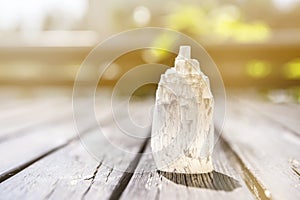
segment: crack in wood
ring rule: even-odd
[[[294,159],[290,159],[289,162],[291,166],[291,168],[296,175],[298,175],[299,178],[300,176],[300,164],[298,160]]]
[[[111,174],[113,170],[113,168],[111,168],[106,178],[106,182],[107,182],[109,177]]]
[[[88,187],[82,195],[81,199],[85,199],[86,194],[87,195],[91,188],[94,183],[95,179],[95,177],[96,177],[100,167],[101,167],[102,163],[101,161],[97,166],[92,176],[93,177],[91,177],[87,179],[83,179],[86,180],[91,180],[89,187]]]
[[[46,152],[35,158],[24,163],[1,174],[0,175],[0,183],[1,183],[14,176],[28,167],[36,162],[49,155],[67,146],[73,142],[79,140],[79,137],[76,135],[68,140],[64,143]],[[85,129],[87,130],[82,131],[82,132],[81,136],[85,135],[95,128],[96,128],[97,124],[96,126],[92,126]]]
[[[54,184],[53,182],[53,187],[50,191],[45,197],[44,199],[50,199],[50,198],[54,192],[56,188],[56,186],[58,182],[58,179],[57,182],[56,180]]]

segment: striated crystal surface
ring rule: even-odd
[[[169,172],[186,173],[202,173],[211,172],[213,168],[211,156],[213,148],[214,138],[213,113],[214,105],[214,100],[211,91],[208,77],[200,70],[200,66],[198,61],[190,58],[190,46],[181,46],[177,57],[175,61],[175,66],[167,70],[161,77],[156,94],[156,100],[153,117],[151,145],[153,156],[158,170]]]

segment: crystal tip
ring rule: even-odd
[[[179,51],[177,58],[178,59],[191,59],[191,47],[189,46],[180,46]]]

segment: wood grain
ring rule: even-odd
[[[44,118],[45,122],[36,126],[34,126],[29,129],[25,129],[15,137],[9,137],[8,139],[0,141],[0,155],[3,160],[0,164],[0,180],[1,182],[12,176],[38,160],[63,147],[72,141],[78,139],[71,110],[71,101],[65,102],[64,98],[59,100],[63,101],[59,104],[54,104],[54,107],[49,106],[43,108],[45,112],[52,109],[62,113],[66,111],[64,118],[60,121],[54,122],[45,117],[38,116],[41,111],[38,106],[38,108],[31,110],[35,118]],[[87,118],[85,123],[83,121],[83,131],[87,131],[96,127],[91,127],[91,124]],[[54,119],[56,120],[60,120],[61,116]],[[107,108],[102,111],[107,112]],[[22,117],[26,119],[26,115]]]
[[[6,199],[50,199],[86,199],[84,198],[93,199],[108,199],[114,190],[118,185],[118,181],[122,178],[123,172],[106,164],[111,159],[118,159],[118,164],[123,165],[128,164],[131,158],[114,154],[114,150],[107,148],[101,144],[99,144],[103,153],[103,159],[99,163],[90,155],[86,151],[78,140],[71,143],[71,144],[29,166],[29,167],[17,174],[0,185],[0,197]],[[136,143],[136,145],[131,144],[131,151],[139,150],[140,144]],[[90,134],[86,137],[92,137],[93,133]]]
[[[0,142],[19,135],[25,134],[30,131],[35,129],[42,128],[52,123],[60,123],[71,118],[72,118],[71,105],[71,101],[63,98],[60,99],[52,100],[45,102],[40,102],[36,100],[28,102],[24,105],[23,103],[13,108],[8,109],[7,112],[3,111],[2,114],[3,119],[0,119],[1,132],[0,133]],[[21,108],[26,107],[26,110]]]
[[[257,198],[288,199],[296,199],[300,198],[299,181],[299,176],[292,169],[291,161],[300,161],[300,139],[280,124],[274,123],[274,121],[260,114],[255,110],[235,100],[231,99],[228,106],[228,113],[223,135],[237,155],[245,165],[245,169],[249,171],[250,175],[253,176],[263,189],[263,194],[258,194]]]
[[[84,122],[86,131],[80,141],[76,133],[71,115],[71,108],[67,97],[50,99],[44,96],[42,91],[41,96],[34,94],[35,100],[17,100],[18,94],[11,93],[13,101],[3,100],[0,109],[4,112],[0,112],[0,127],[5,130],[16,125],[17,134],[13,131],[5,132],[15,136],[5,138],[0,143],[0,178],[3,178],[0,184],[0,199],[151,199],[278,199],[300,199],[300,164],[299,114],[299,106],[295,104],[276,104],[264,101],[258,97],[253,95],[245,96],[235,93],[235,98],[229,98],[228,102],[226,123],[219,141],[215,147],[213,158],[215,172],[206,174],[180,174],[161,172],[157,171],[150,152],[149,141],[139,137],[149,135],[149,129],[137,129],[133,135],[126,135],[119,126],[131,123],[126,113],[120,115],[119,124],[113,123],[113,116],[109,113],[111,108],[104,103],[102,98],[97,99],[98,104],[96,115],[101,122],[104,137],[99,140],[99,131],[88,122]],[[132,119],[139,124],[149,123],[148,113],[152,100],[145,103],[135,103],[131,108]],[[95,149],[97,160],[90,155],[82,145],[81,141],[90,141],[88,149]],[[61,111],[67,114],[62,116]],[[59,120],[58,115],[64,120]]]
[[[139,199],[143,198],[148,199],[193,199],[197,198],[210,199],[240,199],[241,195],[245,199],[252,199],[254,198],[239,174],[238,170],[234,167],[234,163],[238,164],[230,150],[222,141],[215,146],[214,156],[214,165],[215,171],[207,174],[189,174],[189,175],[174,173],[156,172],[153,159],[151,155],[145,155],[137,167],[143,173],[135,173],[132,179],[123,194],[121,199]],[[150,147],[148,147],[148,151],[150,151]]]
[[[98,150],[97,161],[84,149],[78,137],[73,137],[71,133],[65,132],[72,127],[67,124],[53,126],[53,129],[45,127],[49,132],[42,135],[28,134],[23,137],[41,140],[44,142],[31,143],[28,147],[32,156],[35,158],[39,155],[33,155],[33,151],[39,154],[43,152],[41,148],[50,148],[55,150],[36,160],[13,176],[0,184],[0,197],[6,199],[59,199],[63,198],[82,199],[88,198],[91,199],[108,199],[112,196],[120,193],[126,185],[126,181],[129,181],[134,170],[139,160],[138,152],[142,152],[145,145],[145,140],[137,139],[129,137],[120,130],[118,126],[110,121],[110,123],[105,123],[102,127],[106,137],[98,143],[91,143]],[[91,129],[81,138],[86,141],[96,141],[99,133],[96,129]],[[10,156],[16,160],[16,165],[20,165],[22,158],[20,149],[19,152]],[[9,142],[19,143],[24,146],[24,138],[18,137],[21,140],[14,139]],[[54,143],[60,140],[64,141],[66,145],[61,145],[56,149]],[[61,133],[55,133],[54,129],[58,132],[64,131],[64,137],[61,137]],[[3,151],[11,145],[2,145]],[[30,158],[25,158],[22,160],[33,160]],[[145,112],[141,110],[136,114],[140,115],[141,111]],[[144,130],[149,134],[149,129]],[[125,153],[130,151],[132,154]],[[139,103],[139,107],[143,106]],[[108,116],[103,113],[106,118]],[[125,174],[123,169],[126,169]],[[49,146],[45,145],[47,142]],[[145,133],[140,134],[145,135]]]
[[[292,132],[299,135],[300,137],[300,125],[299,121],[300,117],[300,106],[299,104],[287,103],[274,103],[269,101],[257,100],[253,100],[246,98],[242,97],[238,99],[246,105],[244,106],[248,106],[254,109],[258,112],[273,120],[274,125],[275,124],[279,124],[285,128],[289,130],[289,132]]]

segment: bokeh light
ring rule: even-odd
[[[212,0],[197,1],[189,0],[184,1],[174,0],[167,0],[163,2],[157,0],[149,1],[127,1],[115,0],[109,1],[87,0],[68,0],[64,1],[52,0],[39,1],[35,0],[13,0],[9,1],[0,1],[0,85],[48,85],[62,85],[72,86],[78,69],[86,56],[98,43],[119,32],[134,28],[147,27],[158,27],[171,29],[186,34],[201,44],[208,52],[219,68],[227,87],[272,87],[285,88],[300,85],[299,72],[300,44],[300,16],[300,0],[289,0],[285,1],[277,0],[264,1]],[[173,56],[159,49],[147,49],[112,64],[105,74],[103,84],[111,87],[117,81],[121,74],[131,69],[137,63],[172,63]],[[162,34],[153,40],[153,45],[166,49],[171,48],[176,39],[166,34]],[[144,40],[143,35],[139,38],[129,38],[116,44],[103,53],[104,56],[116,51],[122,46],[130,46],[133,40]],[[90,78],[92,74],[86,74],[86,81]]]
[[[133,17],[135,22],[137,26],[141,27],[147,25],[149,22],[151,18],[151,13],[149,9],[147,7],[143,6],[139,6],[135,8],[133,13]]]
[[[264,61],[256,60],[251,60],[253,61],[249,61],[246,66],[246,71],[247,75],[248,75],[253,78],[264,78],[270,74],[272,70],[270,64]]]
[[[300,79],[300,59],[298,58],[299,59],[292,60],[292,61],[287,63],[286,65],[285,63],[284,69],[284,73],[287,79]]]

